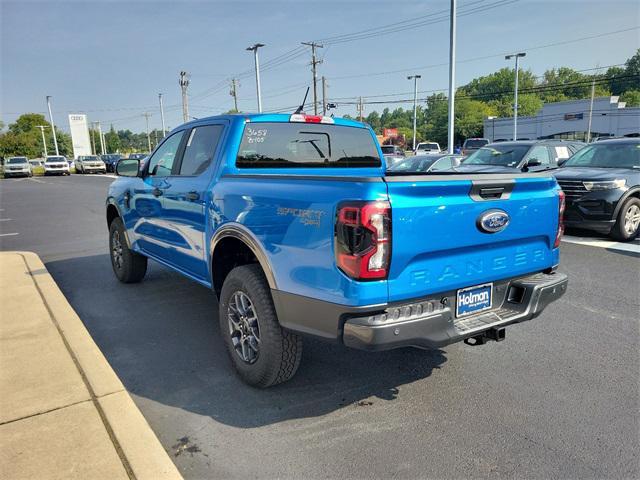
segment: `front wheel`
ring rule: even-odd
[[[109,231],[109,249],[113,270],[118,280],[124,283],[135,283],[139,282],[144,278],[147,268],[147,258],[132,251],[128,246],[126,240],[124,226],[122,220],[118,217],[112,221]]]
[[[260,266],[255,263],[234,268],[225,279],[220,296],[219,311],[220,330],[233,366],[244,382],[255,387],[266,388],[286,381],[293,377],[300,363],[302,350],[302,340],[300,336],[285,330],[279,324],[268,285]]]
[[[611,232],[612,237],[620,241],[630,241],[637,237],[640,229],[640,199],[633,197],[627,199],[621,207],[615,224]]]

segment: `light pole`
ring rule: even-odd
[[[45,125],[38,125],[37,128],[39,128],[41,130],[43,145],[44,152],[44,156],[45,160],[48,154],[47,150],[45,134],[44,133],[44,129],[49,127]]]
[[[262,114],[262,108],[261,91],[260,82],[259,65],[258,50],[260,47],[264,47],[266,45],[259,43],[257,43],[252,46],[245,49],[248,51],[253,51],[254,53],[255,70],[256,80],[257,99],[258,105],[258,112]]]
[[[514,100],[514,107],[513,136],[513,140],[516,141],[517,139],[517,128],[518,106],[518,93],[519,71],[519,58],[527,56],[525,52],[517,53],[505,56],[505,59],[508,60],[515,57],[515,77]]]
[[[456,45],[456,14],[457,8],[456,6],[457,0],[451,0],[450,7],[450,40],[449,63],[449,88],[448,111],[448,154],[454,154],[454,144],[455,138],[454,134],[455,130],[454,126],[455,116],[455,67]]]
[[[158,94],[159,100],[160,110],[162,129],[162,135],[163,139],[166,134],[165,123],[164,111],[163,106],[163,95],[164,94],[160,93]]]
[[[421,78],[421,75],[413,75],[411,76],[407,76],[407,80],[414,80],[414,94],[413,117],[413,146],[412,150],[415,151],[416,145],[416,141],[417,119],[417,80]]]
[[[492,130],[491,141],[492,143],[495,139],[495,116],[488,116],[487,119],[492,121]]]
[[[54,121],[53,121],[51,105],[50,101],[52,97],[50,96],[46,96],[47,105],[48,109],[49,117],[52,131],[56,155],[57,157],[59,154],[59,152],[57,140],[55,129]]]

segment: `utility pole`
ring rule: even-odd
[[[230,94],[234,99],[234,106],[235,112],[238,112],[237,91],[237,81],[234,77],[231,82],[231,87]]]
[[[100,122],[96,122],[98,128],[99,140],[100,140],[101,154],[104,155],[105,153],[105,147],[104,140],[101,128],[101,126]]]
[[[586,139],[586,143],[590,143],[591,139],[592,117],[594,100],[595,92],[595,75],[592,80],[591,93],[590,105],[589,109],[588,126]]]
[[[166,134],[165,121],[163,105],[163,95],[164,94],[160,93],[158,94],[159,100],[160,110],[162,129],[162,138],[164,138]]]
[[[44,130],[45,128],[49,128],[49,126],[43,125],[42,125],[35,126],[41,130],[43,145],[44,153],[44,157],[42,158],[46,158],[48,154],[47,150],[45,134],[44,135]]]
[[[450,39],[449,62],[449,88],[448,111],[448,154],[454,154],[455,130],[455,69],[456,47],[456,29],[457,21],[456,17],[457,13],[457,0],[451,0],[450,5]]]
[[[255,72],[256,80],[257,99],[258,105],[258,112],[262,114],[262,105],[261,92],[260,79],[259,66],[258,49],[265,46],[265,44],[257,43],[252,46],[245,49],[248,51],[253,51],[254,53]]]
[[[326,97],[327,91],[326,92],[327,86],[326,77],[322,75],[322,101],[323,105],[322,106],[322,110],[323,116],[325,116],[327,111],[327,101]]]
[[[147,112],[141,115],[144,116],[146,121],[146,127],[148,143],[148,151],[150,154],[151,150],[151,142],[149,128],[149,117],[152,115]]]
[[[413,146],[412,150],[415,151],[416,145],[417,118],[417,80],[421,78],[421,75],[407,76],[407,80],[414,80],[414,91],[413,124]]]
[[[492,129],[491,142],[494,142],[495,140],[495,116],[488,116],[487,119],[492,121]]]
[[[52,97],[50,96],[46,96],[46,98],[48,110],[50,122],[53,135],[54,144],[56,155],[57,156],[59,155],[59,151],[58,146],[54,123],[52,115],[51,103],[50,101]]]
[[[95,122],[91,122],[92,129],[90,130],[92,146],[92,154],[97,154],[97,150],[96,149],[94,132],[95,130]]]
[[[104,153],[106,154],[110,153],[108,151],[107,141],[106,143],[106,137],[105,133],[102,133],[101,136],[102,136],[102,140],[104,145]]]
[[[519,58],[527,56],[525,52],[517,53],[505,56],[505,59],[508,60],[515,57],[515,76],[514,99],[514,107],[513,136],[513,140],[516,141],[517,139],[517,129],[518,107],[518,94],[519,72]]]
[[[181,88],[182,96],[183,122],[187,122],[189,119],[188,101],[187,90],[190,82],[188,77],[188,73],[185,71],[181,71],[180,74],[179,84]]]
[[[313,93],[314,111],[314,115],[318,115],[317,94],[317,65],[323,62],[321,60],[317,60],[316,55],[316,48],[323,48],[323,45],[312,42],[301,42],[302,45],[310,46],[312,53],[312,60],[311,62],[313,78]]]
[[[357,107],[358,111],[359,119],[360,122],[363,122],[363,116],[364,110],[363,97],[361,96],[360,95],[359,100]]]

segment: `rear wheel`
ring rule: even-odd
[[[612,237],[620,241],[630,241],[637,237],[640,229],[640,199],[633,197],[627,199],[622,206],[619,211],[616,223],[611,232]]]
[[[119,280],[124,283],[135,283],[139,282],[144,278],[147,268],[147,258],[132,251],[128,246],[126,240],[124,226],[121,219],[118,217],[113,220],[110,226],[109,245],[111,261],[114,273]]]
[[[302,350],[302,341],[300,336],[282,329],[278,321],[267,281],[259,265],[253,264],[237,267],[229,273],[224,282],[220,296],[219,313],[220,330],[225,342],[232,364],[243,381],[252,386],[264,388],[284,382],[293,377],[300,363]]]

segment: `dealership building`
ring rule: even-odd
[[[552,139],[585,140],[588,129],[590,107],[591,99],[583,99],[545,104],[541,110],[534,116],[518,116],[517,133],[518,139]],[[636,107],[627,108],[624,102],[620,102],[617,96],[594,98],[591,119],[591,137],[616,136],[640,136],[640,108]],[[484,120],[484,137],[492,141],[513,140],[513,117],[501,118],[490,117]]]

